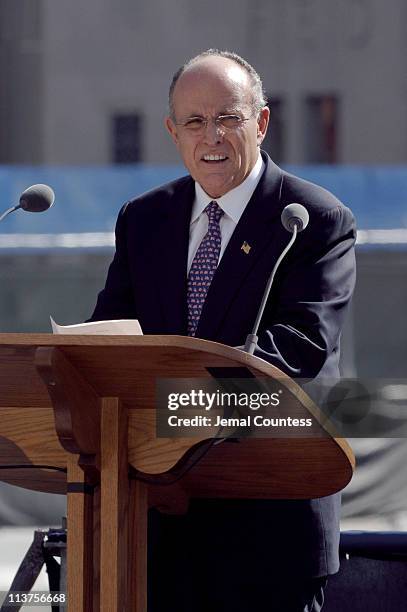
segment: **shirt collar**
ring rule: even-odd
[[[250,173],[243,182],[216,200],[218,204],[227,216],[228,215],[237,225],[244,210],[257,186],[263,172],[265,165],[260,153],[256,162]],[[204,210],[207,205],[213,200],[203,189],[198,182],[195,182],[195,198],[192,210],[191,219],[191,223],[197,220]]]

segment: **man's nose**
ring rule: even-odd
[[[210,145],[219,143],[223,141],[224,133],[221,126],[216,123],[212,118],[211,120],[206,123],[204,134],[204,139],[206,144]]]

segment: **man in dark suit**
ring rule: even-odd
[[[170,90],[170,114],[165,123],[190,174],[127,203],[121,210],[116,227],[116,251],[104,289],[100,294],[92,319],[139,318],[144,334],[186,334],[240,347],[252,328],[269,274],[290,236],[281,225],[280,214],[286,205],[295,201],[306,206],[311,220],[280,267],[260,326],[258,355],[291,376],[309,378],[338,376],[339,336],[355,281],[354,252],[355,229],[352,213],[327,191],[280,170],[260,148],[268,126],[269,116],[259,76],[247,62],[235,54],[210,50],[189,61],[175,74]],[[153,609],[165,612],[187,610],[217,611],[274,610],[289,612],[317,612],[323,605],[323,587],[327,576],[338,571],[339,505],[338,495],[316,500],[242,501],[216,500],[193,502],[186,518],[161,518],[159,529],[161,547],[153,567],[167,583],[152,595]]]

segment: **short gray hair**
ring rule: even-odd
[[[261,79],[257,72],[247,61],[237,54],[233,52],[225,50],[224,51],[212,48],[201,53],[189,60],[176,71],[172,79],[169,91],[169,112],[172,119],[175,120],[175,115],[173,103],[173,96],[176,84],[183,73],[192,65],[202,59],[207,57],[214,56],[223,57],[232,60],[244,69],[248,75],[251,82],[252,100],[253,109],[257,114],[267,104],[267,100]]]

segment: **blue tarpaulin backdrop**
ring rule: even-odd
[[[17,203],[20,193],[29,186],[36,183],[46,183],[52,186],[56,194],[56,205],[45,215],[29,215],[19,211],[8,218],[1,226],[1,233],[59,233],[82,232],[105,232],[113,229],[119,208],[127,200],[161,184],[179,177],[186,173],[182,166],[134,165],[130,166],[82,167],[48,167],[0,166],[0,212]],[[386,229],[407,227],[407,167],[345,166],[289,166],[287,170],[328,189],[353,210],[359,229]]]

